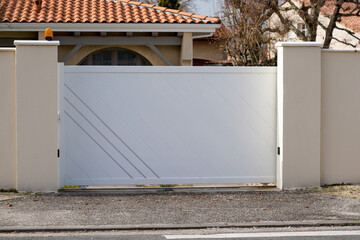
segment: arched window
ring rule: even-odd
[[[145,58],[139,54],[135,52],[126,49],[120,48],[106,48],[108,49],[103,49],[90,54],[81,61],[79,65],[124,65],[151,66],[152,64]]]

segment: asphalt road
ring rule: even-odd
[[[86,237],[66,237],[44,238],[5,238],[8,239],[14,239],[35,240],[41,239],[58,240],[72,240],[76,239],[81,240],[161,240],[165,239],[160,236],[153,236],[149,237],[139,236],[128,236],[116,237],[112,236],[112,237],[101,236],[99,237],[90,238]],[[341,237],[293,237],[285,238],[281,237],[263,238],[232,238],[232,240],[258,240],[262,239],[271,240],[282,240],[286,239],[295,240],[307,240],[311,239],[318,240],[333,240],[337,239],[348,240],[357,240],[360,238],[357,236],[345,236]],[[222,240],[225,238],[216,238],[220,240]],[[188,239],[191,240],[198,240],[196,239]]]
[[[187,240],[212,239],[249,240],[257,240],[261,239],[272,240],[284,239],[297,240],[306,240],[310,239],[321,240],[334,240],[332,239],[356,240],[360,239],[360,230],[347,230],[345,231],[310,231],[288,232],[253,232],[245,233],[247,232],[235,233],[205,234],[162,234],[160,235],[156,234],[126,235],[110,233],[109,234],[103,233],[98,236],[96,232],[92,235],[73,234],[65,236],[55,236],[43,235],[45,236],[38,235],[32,236],[24,234],[17,236],[14,233],[6,235],[0,235],[0,239],[9,239],[36,240],[40,239],[57,240],[68,240],[72,239],[85,240],[113,240],[117,239],[122,240],[168,240],[166,239]]]

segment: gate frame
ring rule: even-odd
[[[191,73],[223,73],[224,68],[228,71],[224,74],[231,73],[262,74],[276,74],[278,68],[274,67],[202,67],[167,66],[147,66],[141,69],[141,73],[184,73],[182,74]],[[63,117],[64,107],[64,100],[63,96],[64,92],[64,85],[66,68],[71,70],[68,72],[91,73],[118,73],[120,68],[125,69],[120,73],[138,73],[139,66],[134,67],[118,66],[103,66],[99,67],[87,66],[65,66],[64,63],[59,63],[59,119]],[[65,184],[64,178],[65,174],[64,164],[60,164],[66,158],[63,158],[65,151],[65,142],[63,129],[65,129],[64,122],[60,120],[59,129],[59,148],[61,153],[59,160],[59,186],[63,187]],[[192,179],[184,179],[180,182],[176,182],[177,180],[156,179],[156,181],[149,183],[140,182],[135,184],[189,184],[208,184],[207,181],[211,178],[206,178],[202,181],[196,178],[193,178],[199,182],[194,183]],[[238,178],[224,178],[216,184],[234,184],[236,179],[243,179],[240,177]],[[273,159],[275,168],[274,181],[260,181],[265,184],[276,182],[276,147],[274,147],[274,157]],[[274,137],[275,143],[277,138],[277,133]],[[124,185],[129,185],[129,183],[124,183]],[[107,71],[103,71],[105,67]],[[83,186],[87,184],[79,184]],[[275,118],[277,117],[275,112]],[[276,78],[275,83],[276,85]]]

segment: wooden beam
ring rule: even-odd
[[[63,58],[61,62],[65,62],[64,63],[70,59],[82,46],[83,45],[79,44],[77,45]]]
[[[173,65],[161,52],[156,46],[152,45],[146,45],[155,53],[169,66],[173,66]]]
[[[182,37],[108,37],[110,36],[104,37],[83,37],[61,36],[55,36],[53,40],[59,40],[61,45],[76,45],[80,44],[85,45],[149,45],[182,45]]]

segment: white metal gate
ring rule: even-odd
[[[276,68],[246,67],[123,67],[77,66],[60,66],[60,167],[61,185],[110,185],[133,184],[189,184],[212,183],[264,183],[275,182],[276,156]]]

